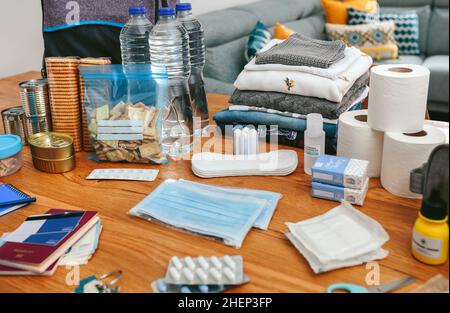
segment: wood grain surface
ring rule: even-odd
[[[243,255],[245,271],[251,279],[250,284],[232,290],[236,292],[323,292],[331,284],[341,282],[364,284],[369,271],[364,265],[317,275],[313,273],[305,260],[283,235],[287,228],[284,222],[296,222],[322,214],[335,207],[339,203],[311,198],[311,178],[303,173],[303,152],[298,148],[299,166],[295,173],[286,177],[246,177],[203,180],[195,177],[191,170],[189,161],[173,161],[167,166],[120,165],[119,167],[160,169],[158,180],[150,183],[143,182],[89,181],[84,179],[93,169],[118,167],[113,164],[99,164],[88,160],[86,152],[77,155],[77,165],[74,171],[59,175],[46,174],[33,168],[28,146],[23,150],[24,166],[18,173],[0,180],[9,183],[38,198],[37,203],[0,218],[0,233],[14,231],[30,214],[41,214],[52,208],[75,210],[97,210],[104,225],[98,250],[89,263],[80,269],[82,279],[91,275],[99,275],[117,269],[124,270],[124,275],[120,283],[123,292],[151,292],[150,283],[164,275],[171,256],[181,256]],[[162,182],[168,178],[176,179],[180,178],[224,186],[252,188],[279,192],[283,195],[268,231],[251,230],[242,247],[238,250],[204,238],[185,233],[129,216],[127,212]],[[410,276],[418,277],[416,283],[401,290],[408,291],[438,274],[448,275],[448,263],[441,266],[429,266],[416,261],[411,254],[411,235],[413,224],[417,217],[420,201],[400,198],[390,194],[381,187],[379,180],[372,179],[366,203],[360,210],[380,222],[392,238],[384,247],[391,252],[386,259],[379,262],[382,283]],[[73,270],[61,266],[53,277],[0,277],[0,292],[72,292],[76,287],[66,284],[66,276]],[[20,104],[17,83],[26,79],[39,77],[39,73],[32,72],[0,80],[0,109]],[[211,114],[227,107],[227,96],[209,95]]]

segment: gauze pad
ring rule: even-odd
[[[355,209],[348,202],[343,202],[342,204],[323,215],[296,224],[290,223],[286,223],[292,236],[298,243],[299,249],[308,260],[309,263],[325,265],[331,268],[336,267],[336,265],[359,264],[361,259],[367,260],[367,254],[376,253],[377,257],[385,255],[380,250],[382,246],[389,240],[389,236],[379,223]]]
[[[295,151],[287,150],[279,150],[268,153],[264,153],[253,155],[226,155],[207,152],[195,154],[192,159],[192,170],[197,177],[207,178],[241,176],[286,176],[292,173],[297,169],[298,163],[298,156]]]

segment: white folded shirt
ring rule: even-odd
[[[256,58],[254,58],[245,66],[245,70],[252,71],[279,71],[288,72],[292,71],[308,73],[326,78],[332,79],[336,79],[345,73],[356,60],[364,54],[358,49],[354,47],[348,47],[345,51],[345,57],[341,60],[332,65],[328,68],[320,68],[309,66],[293,66],[278,64],[266,64],[260,65],[256,64]],[[277,40],[273,40],[265,49],[269,50],[269,49],[283,41]]]
[[[330,79],[308,73],[293,71],[253,71],[243,70],[237,79],[234,85],[237,89],[242,90],[277,92],[302,96],[322,98],[334,102],[341,102],[344,96],[359,78],[368,71],[373,63],[372,58],[366,55],[362,55],[337,79]]]

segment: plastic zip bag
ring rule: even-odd
[[[146,163],[167,164],[167,157],[162,153],[161,144],[161,137],[163,110],[168,100],[168,78],[166,73],[148,65],[139,64],[126,66],[118,65],[92,66],[79,68],[85,82],[85,103],[90,142],[95,151],[94,160],[99,161],[138,163]]]

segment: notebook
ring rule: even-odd
[[[22,204],[34,202],[36,201],[36,198],[31,197],[24,193],[19,190],[10,184],[5,183],[1,185],[0,186],[0,207],[5,206]]]
[[[87,233],[99,220],[96,212],[88,211],[83,213],[83,215],[76,227],[59,242],[55,246],[47,245],[40,245],[22,242],[6,242],[0,248],[0,265],[39,273],[43,273],[67,251],[71,247]],[[45,214],[54,214],[75,213],[75,211],[55,210],[50,210]]]
[[[0,206],[0,217],[1,217],[12,212],[22,208],[28,205],[28,203],[26,203],[24,204],[12,205]]]

